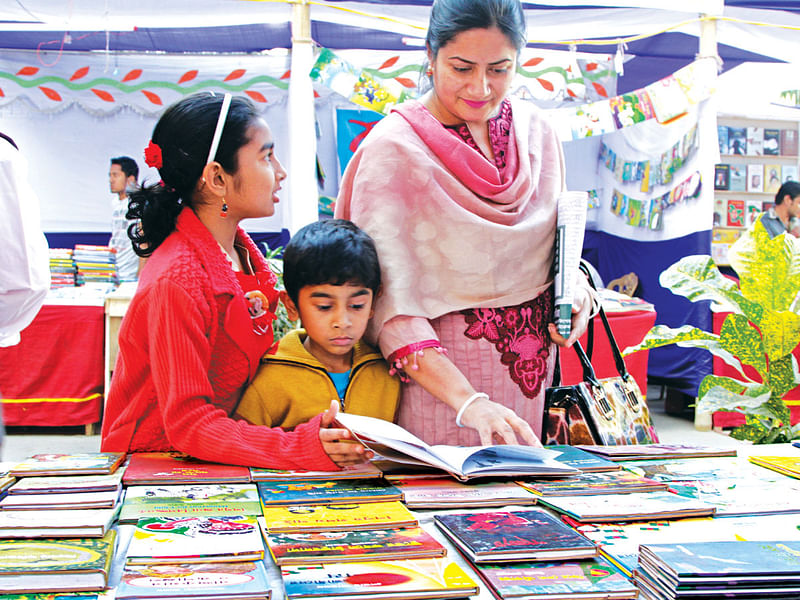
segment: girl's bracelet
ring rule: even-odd
[[[456,417],[455,422],[458,427],[464,427],[461,421],[463,414],[470,404],[476,400],[481,398],[489,400],[489,395],[483,392],[476,392],[467,399],[462,405],[458,411]]]

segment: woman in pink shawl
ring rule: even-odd
[[[552,267],[556,224],[556,198],[564,188],[564,165],[560,141],[532,104],[506,97],[516,68],[519,51],[526,43],[525,22],[520,0],[437,0],[433,4],[426,43],[432,87],[419,101],[408,101],[396,107],[366,138],[345,170],[335,216],[354,221],[374,238],[379,254],[384,284],[368,334],[406,381],[397,422],[429,443],[472,445],[497,442],[539,444],[545,389],[552,381],[556,352],[553,342],[568,346],[585,330],[591,306],[589,286],[579,285],[574,299],[572,333],[565,341],[550,323],[553,315]]]

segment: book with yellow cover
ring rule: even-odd
[[[749,459],[752,463],[778,472],[791,477],[800,478],[800,456],[791,457],[783,456],[750,456]]]
[[[277,533],[320,531],[349,531],[369,529],[380,529],[418,526],[418,522],[411,512],[399,501],[358,504],[295,506],[263,506],[262,510],[268,534]]]

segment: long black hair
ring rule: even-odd
[[[162,181],[154,185],[146,185],[130,194],[129,206],[126,218],[138,221],[128,227],[128,235],[138,256],[149,256],[175,228],[177,217],[184,205],[191,206],[193,193],[204,169],[223,101],[222,94],[198,93],[181,99],[166,110],[154,128],[151,141],[160,148],[162,165],[158,169]],[[258,115],[253,104],[245,97],[232,97],[218,149],[214,158],[230,174],[238,170],[237,151],[249,142],[248,129]]]

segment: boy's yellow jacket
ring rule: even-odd
[[[303,342],[307,334],[302,328],[288,333],[280,341],[276,352],[264,356],[252,383],[248,386],[236,411],[236,415],[254,424],[274,427],[293,428],[329,408],[331,399],[339,398],[336,389],[324,366],[304,348]],[[394,419],[400,395],[400,380],[395,376],[388,375],[389,368],[382,356],[363,341],[359,341],[354,348],[351,374],[344,400],[344,412],[375,417],[390,421]]]

